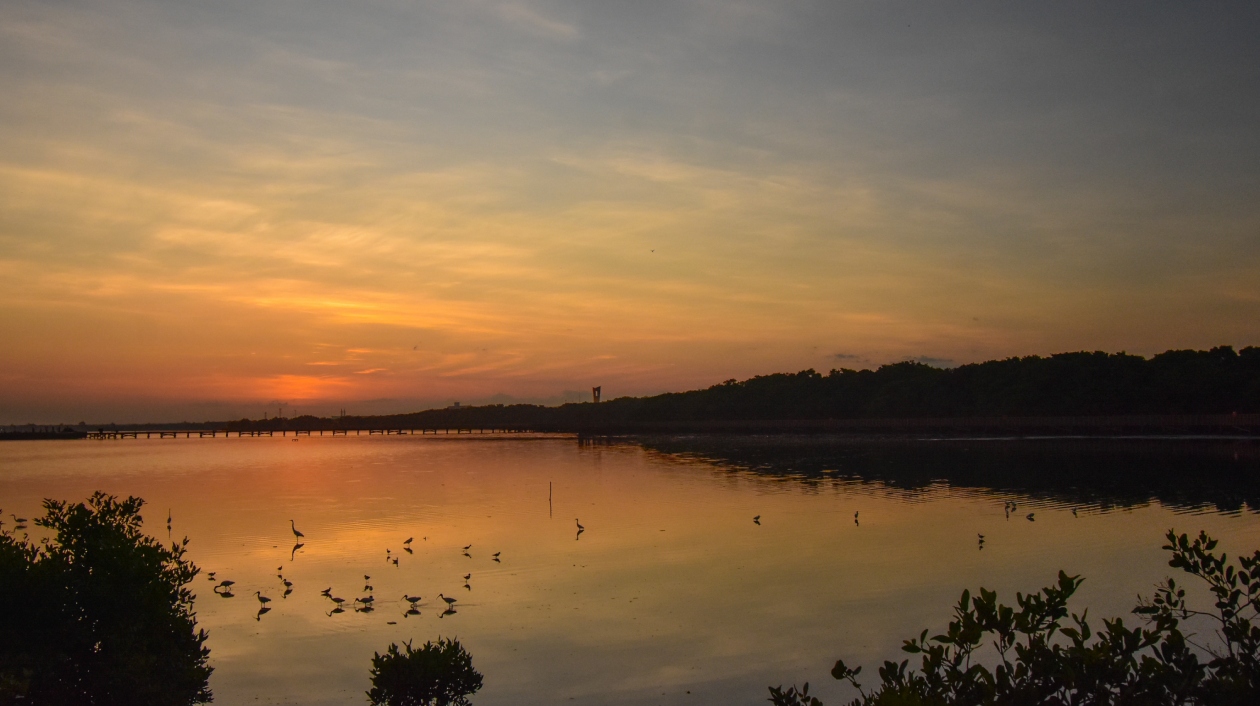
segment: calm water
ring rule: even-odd
[[[1059,568],[1087,577],[1076,605],[1096,616],[1124,614],[1169,571],[1160,545],[1165,529],[1214,532],[1230,553],[1260,547],[1260,521],[1248,500],[1258,475],[1254,448],[1243,442],[1198,449],[1168,441],[1128,451],[1007,443],[863,447],[786,442],[667,439],[640,444],[581,446],[573,438],[307,438],[12,442],[0,445],[0,508],[34,519],[44,497],[81,500],[95,490],[144,497],[149,533],[164,537],[167,509],[174,518],[174,538],[191,537],[190,555],[201,568],[237,582],[234,599],[216,596],[204,576],[197,583],[199,622],[209,630],[215,701],[220,704],[365,704],[370,657],[394,641],[458,636],[486,680],[475,704],[765,704],[766,685],[807,681],[829,705],[850,694],[827,675],[836,658],[872,668],[925,626],[943,627],[962,588],[994,587],[1007,599],[1050,583]],[[330,615],[324,587],[349,600],[364,595],[364,574],[371,575],[376,611]],[[420,616],[405,616],[404,593],[424,596]],[[273,611],[257,617],[256,589],[272,598]],[[458,598],[457,612],[443,617],[439,592]],[[290,518],[307,538],[294,554]],[[286,599],[277,569],[295,585]],[[1020,505],[1009,519],[1003,509],[1008,499]]]

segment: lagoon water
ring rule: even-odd
[[[196,584],[198,623],[209,631],[215,704],[364,704],[371,656],[393,642],[458,637],[486,678],[474,704],[765,704],[767,685],[805,682],[829,705],[852,694],[827,674],[838,657],[871,673],[882,659],[901,659],[900,640],[946,623],[962,588],[996,588],[1005,601],[1053,582],[1059,569],[1087,577],[1074,604],[1094,617],[1123,615],[1170,571],[1161,547],[1166,529],[1215,534],[1230,554],[1260,548],[1256,450],[1250,442],[1143,442],[1120,449],[1052,441],[932,442],[868,445],[802,440],[669,439],[590,445],[571,437],[487,436],[395,436],[23,442],[0,444],[0,508],[34,519],[44,498],[82,500],[96,490],[145,498],[146,531],[166,539],[166,513],[173,515],[172,539],[190,537],[190,556],[203,571]],[[333,614],[323,588],[349,600],[363,595],[368,574],[376,610]],[[206,571],[237,582],[232,599],[215,595]],[[419,615],[407,616],[403,594],[423,595]],[[255,590],[273,598],[271,612],[258,616]],[[295,551],[290,518],[306,537]],[[459,600],[446,616],[439,592]],[[287,598],[278,572],[294,584]]]

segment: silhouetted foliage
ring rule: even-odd
[[[52,540],[38,545],[8,532],[0,533],[0,631],[0,702],[63,706],[180,706],[211,701],[206,633],[196,627],[190,583],[199,571],[185,556],[187,539],[168,548],[141,532],[143,500],[133,497],[123,500],[98,492],[85,503],[72,504],[45,499],[45,515],[35,523],[54,532]]]
[[[362,417],[243,420],[226,424],[230,430],[411,429],[498,429],[521,428],[539,431],[622,432],[646,424],[733,421],[1009,417],[1079,417],[1117,415],[1189,415],[1260,413],[1260,348],[1222,346],[1206,351],[1172,350],[1148,358],[1124,353],[1078,352],[990,361],[947,369],[910,361],[884,365],[875,370],[835,369],[824,375],[814,370],[758,376],[743,381],[729,380],[706,389],[638,398],[624,397],[598,403],[572,403],[554,407],[520,404],[437,409],[407,414]]]
[[[470,703],[466,698],[481,689],[483,676],[472,667],[471,655],[463,649],[457,639],[439,638],[437,643],[428,642],[419,649],[413,649],[410,641],[404,643],[404,649],[400,650],[398,644],[391,644],[385,654],[373,654],[371,676],[373,687],[367,694],[373,706],[465,706]]]
[[[1185,589],[1169,577],[1150,600],[1141,599],[1133,612],[1145,620],[1146,626],[1127,627],[1122,619],[1103,620],[1103,629],[1096,634],[1084,615],[1070,614],[1066,605],[1083,580],[1060,571],[1057,584],[1030,595],[1017,594],[1017,608],[999,604],[995,593],[981,588],[978,597],[964,591],[946,632],[930,637],[927,630],[902,645],[905,652],[922,656],[918,670],[910,668],[910,661],[886,662],[879,670],[880,686],[866,694],[858,681],[861,670],[837,660],[832,676],[851,683],[861,694],[850,706],[984,706],[1004,704],[1178,706],[1182,705],[1229,706],[1260,703],[1260,551],[1232,562],[1214,553],[1218,542],[1202,532],[1195,540],[1170,530],[1165,548],[1173,553],[1169,564],[1203,581],[1216,601],[1209,611],[1189,606]],[[776,706],[823,706],[805,693],[772,687],[770,700]],[[993,670],[979,662],[987,639],[997,656]],[[1211,632],[1183,632],[1205,624]]]

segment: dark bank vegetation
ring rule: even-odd
[[[199,571],[185,556],[187,539],[167,548],[141,531],[141,498],[121,499],[97,492],[84,504],[45,500],[45,514],[34,523],[52,532],[47,541],[35,542],[13,530],[0,532],[0,645],[0,703],[60,706],[179,706],[210,701],[207,634],[196,626],[190,584]]]
[[[467,706],[470,702],[467,697],[481,689],[483,676],[473,668],[471,656],[456,639],[439,638],[437,643],[428,642],[419,649],[413,649],[411,642],[405,642],[401,650],[397,644],[391,644],[385,654],[374,653],[370,675],[373,686],[367,694],[372,706]]]
[[[600,403],[566,404],[556,408],[528,405],[496,405],[431,410],[409,414],[367,417],[243,420],[228,424],[232,430],[372,428],[521,428],[543,431],[580,431],[586,429],[614,429],[638,423],[715,421],[1014,417],[1077,417],[1111,415],[1204,415],[1260,413],[1260,348],[1223,346],[1206,351],[1174,350],[1148,358],[1123,353],[1081,352],[997,360],[945,369],[916,362],[900,362],[869,370],[836,369],[824,374],[812,370],[761,376],[742,381],[730,380],[706,389],[638,398],[624,397]]]
[[[1166,548],[1172,554],[1170,565],[1195,578],[1209,589],[1210,605],[1202,607],[1187,599],[1187,589],[1174,578],[1165,579],[1151,599],[1140,599],[1133,611],[1139,624],[1126,625],[1123,619],[1103,620],[1099,630],[1083,614],[1069,613],[1068,602],[1083,580],[1060,572],[1057,583],[1031,595],[1017,594],[1016,607],[1000,604],[995,593],[982,589],[975,596],[964,590],[946,631],[930,637],[928,629],[904,643],[902,650],[918,659],[917,669],[908,660],[884,662],[870,691],[862,687],[861,667],[851,668],[840,659],[831,671],[833,678],[851,683],[860,693],[849,706],[964,706],[1031,705],[1238,706],[1260,704],[1260,551],[1233,560],[1215,553],[1217,541],[1202,533],[1194,540],[1169,530]],[[823,706],[804,687],[770,687],[770,701],[776,706]]]

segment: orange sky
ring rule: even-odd
[[[1003,356],[1094,348],[1151,354],[1168,348],[1260,344],[1260,146],[1251,8],[1223,6],[1211,17],[1183,8],[1126,14],[1099,7],[1070,20],[1000,5],[960,14],[893,4],[646,3],[634,12],[615,4],[562,2],[363,3],[226,3],[194,8],[161,2],[41,3],[18,0],[0,11],[0,333],[0,423],[251,418],[267,410],[381,412],[496,399],[559,402],[602,384],[608,397],[690,388],[775,371],[871,366],[911,357],[950,365]]]

